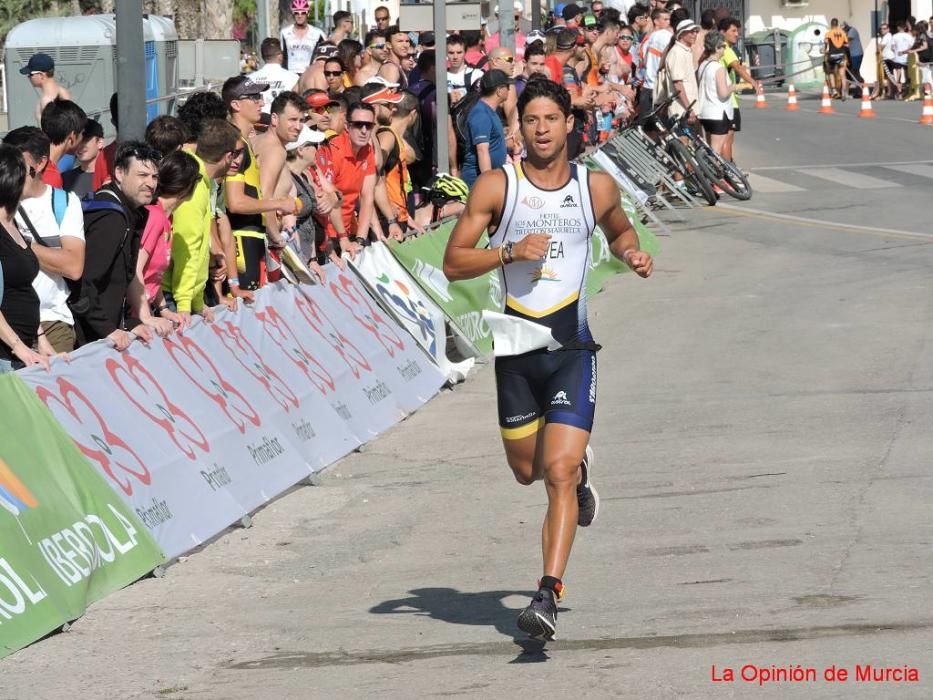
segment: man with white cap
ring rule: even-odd
[[[692,48],[697,39],[700,27],[689,19],[683,19],[677,25],[675,31],[676,39],[664,58],[664,70],[655,83],[654,101],[656,104],[674,96],[675,100],[668,110],[669,118],[676,119],[689,110],[688,121],[694,124],[697,119],[696,112],[689,106],[696,101],[698,96],[698,88],[693,61]]]
[[[524,18],[523,19],[524,5],[520,0],[514,0],[513,5],[513,20],[515,24],[515,53],[519,60],[522,60],[526,44],[527,36],[522,26]],[[487,52],[491,51],[501,45],[501,20],[500,26],[495,33],[487,37],[484,44]],[[498,19],[499,16],[499,5],[495,5],[495,13]]]

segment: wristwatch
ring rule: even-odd
[[[512,251],[514,244],[513,242],[507,242],[504,246],[504,256],[506,264],[512,263],[514,259]]]

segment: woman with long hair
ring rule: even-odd
[[[349,88],[356,84],[356,77],[358,72],[362,66],[362,59],[363,45],[359,42],[353,39],[345,39],[340,41],[337,47],[337,56],[343,65],[345,71],[343,76],[344,88]]]
[[[704,47],[697,72],[698,100],[696,111],[711,147],[717,153],[721,153],[729,132],[730,125],[733,115],[732,94],[740,89],[739,85],[731,85],[728,72],[721,62],[726,46],[725,38],[719,31],[710,31],[704,39]]]
[[[0,230],[0,266],[3,278],[3,293],[0,302],[0,374],[35,364],[49,368],[48,356],[56,354],[45,338],[40,325],[40,304],[32,282],[39,273],[39,264],[30,244],[23,236],[16,225],[14,217],[21,198],[26,180],[27,167],[18,148],[0,143]],[[39,352],[33,350],[34,345],[39,348]]]
[[[183,318],[163,307],[159,313],[154,314],[152,309],[159,309],[165,305],[162,289],[162,279],[171,262],[172,232],[170,216],[177,207],[192,196],[200,174],[198,163],[188,152],[178,150],[166,155],[159,163],[159,180],[154,203],[147,206],[148,218],[141,239],[136,268],[137,282],[146,291],[136,302],[137,317],[161,337],[167,337],[181,322]]]

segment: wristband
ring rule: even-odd
[[[505,262],[503,257],[504,249],[504,245],[500,245],[497,249],[500,266],[505,266]]]
[[[239,286],[239,281],[238,277],[232,277],[227,279],[228,285],[229,286]]]
[[[513,250],[514,242],[506,242],[504,248],[505,246],[505,254],[507,257],[506,264],[511,264],[514,260],[512,250]]]

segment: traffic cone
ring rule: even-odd
[[[923,125],[933,125],[933,96],[928,92],[924,95],[924,99],[921,117],[919,123]]]
[[[863,86],[862,91],[861,108],[858,117],[861,118],[875,118],[876,115],[873,110],[872,103],[869,90],[867,86]]]
[[[756,108],[761,109],[766,109],[767,105],[763,91],[763,89],[759,89],[756,99]]]
[[[799,111],[799,107],[797,101],[796,91],[793,83],[790,83],[788,89],[787,102],[786,111]]]
[[[834,112],[832,105],[829,89],[827,85],[824,85],[822,92],[821,105],[817,113],[822,114],[833,114]]]

